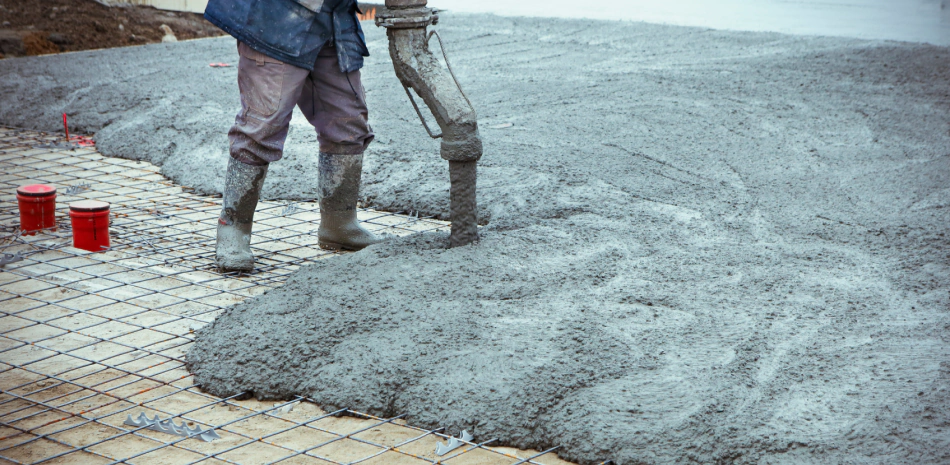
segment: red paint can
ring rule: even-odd
[[[20,215],[20,229],[22,235],[35,235],[37,230],[49,229],[55,231],[56,225],[55,217],[56,203],[56,188],[50,185],[34,184],[17,188],[17,197]]]
[[[70,214],[73,232],[73,247],[92,252],[101,252],[110,247],[109,224],[109,203],[95,200],[83,200],[69,204]]]

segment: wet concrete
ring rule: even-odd
[[[326,404],[385,414],[408,412],[412,424],[474,430],[478,441],[494,437],[518,447],[563,444],[562,455],[586,464],[611,458],[618,463],[945,463],[950,461],[950,238],[950,49],[928,45],[721,31],[617,22],[573,21],[446,15],[442,27],[457,73],[479,112],[486,153],[479,166],[479,206],[490,219],[477,246],[446,249],[446,236],[419,236],[377,245],[300,270],[284,287],[232,308],[199,334],[187,360],[203,388],[220,395],[248,390],[265,399],[304,393]],[[56,128],[58,111],[65,107],[77,124],[94,130],[106,153],[154,160],[179,181],[212,190],[223,166],[227,127],[237,109],[233,71],[207,69],[207,63],[233,58],[233,41],[207,41],[0,62],[0,123]],[[377,140],[366,155],[363,197],[372,205],[448,216],[448,178],[437,142],[427,139],[391,70],[384,33],[368,29],[372,56],[364,75]],[[316,146],[313,134],[297,123],[291,131],[290,156],[271,167],[268,196],[315,196]],[[170,77],[187,75],[207,79],[182,82]]]
[[[514,2],[507,0],[430,0],[428,5],[455,12],[490,13],[508,16],[531,16],[636,21],[664,24],[705,27],[741,31],[762,31],[798,34],[925,42],[937,45],[950,45],[950,0],[715,0],[666,0],[661,2],[652,0],[602,0],[595,2],[528,0]]]

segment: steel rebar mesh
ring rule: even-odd
[[[72,138],[68,146],[61,136],[0,127],[0,256],[18,260],[0,267],[0,462],[23,464],[54,463],[232,463],[395,463],[564,464],[551,451],[535,452],[489,447],[490,442],[467,445],[441,457],[434,455],[435,442],[448,438],[442,431],[414,428],[398,417],[385,419],[350,410],[323,412],[310,398],[276,403],[213,397],[198,390],[182,360],[195,330],[212,321],[226,307],[280,285],[291,273],[306,263],[334,254],[316,247],[319,212],[316,202],[261,202],[257,210],[253,245],[259,264],[253,273],[218,273],[213,264],[215,224],[220,206],[214,198],[199,196],[168,181],[149,163],[102,157],[85,137]],[[110,201],[112,248],[99,254],[73,249],[66,203],[82,199]],[[28,236],[20,234],[15,188],[32,183],[54,184],[58,189],[57,229]],[[398,235],[447,230],[449,224],[412,215],[360,210],[360,221],[370,230]],[[222,438],[207,442],[122,424],[129,417],[143,413],[216,431]]]

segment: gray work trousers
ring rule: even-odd
[[[294,107],[298,106],[316,130],[321,152],[332,154],[361,154],[373,139],[374,135],[368,121],[368,113],[359,71],[344,73],[339,70],[336,48],[329,46],[320,51],[313,72],[277,61],[239,42],[238,47],[240,55],[238,78],[242,108],[229,132],[231,156],[241,162],[252,165],[264,165],[281,159]]]

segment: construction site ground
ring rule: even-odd
[[[436,443],[447,442],[447,435],[414,427],[401,418],[379,418],[350,410],[326,412],[306,398],[279,402],[261,402],[236,396],[223,399],[202,392],[183,365],[195,331],[212,321],[226,307],[275,288],[300,266],[335,255],[315,245],[320,213],[316,202],[263,202],[258,206],[253,246],[259,265],[252,274],[219,273],[213,264],[213,243],[220,201],[167,181],[153,164],[101,156],[87,138],[73,137],[68,146],[63,135],[0,127],[0,257],[8,261],[0,273],[0,463],[256,464],[263,463],[309,464],[352,463],[383,464],[567,464],[553,454],[468,444],[444,456],[435,455]],[[86,198],[111,203],[111,249],[99,254],[73,248],[67,204]],[[57,228],[32,235],[20,235],[15,188],[36,182],[57,186]],[[447,229],[444,222],[365,209],[359,212],[360,223],[374,232],[400,236]],[[143,413],[215,432],[222,437],[209,443],[122,424],[129,417],[136,418]]]
[[[708,29],[630,22],[443,13],[437,27],[459,82],[476,109],[485,153],[478,166],[479,244],[446,249],[444,230],[399,237],[354,253],[308,262],[266,293],[220,305],[214,322],[197,329],[184,361],[203,390],[225,398],[253,393],[266,407],[307,396],[329,410],[347,408],[386,418],[404,413],[411,426],[473,432],[476,441],[542,451],[558,445],[558,457],[587,465],[610,460],[619,465],[665,463],[796,464],[800,463],[943,464],[950,462],[950,147],[950,48],[922,43]],[[0,60],[0,125],[59,132],[65,112],[72,131],[95,134],[96,148],[105,156],[152,163],[170,180],[206,197],[221,192],[228,159],[228,132],[240,107],[235,40],[226,37]],[[449,219],[448,170],[393,72],[385,30],[363,23],[370,54],[361,73],[375,136],[363,163],[362,205],[421,218]],[[298,113],[291,125],[282,160],[270,165],[262,196],[279,210],[316,198],[319,148],[312,127]],[[262,278],[298,247],[294,241],[262,227]],[[210,264],[211,244],[199,228],[181,233],[183,256]],[[163,204],[146,217],[160,226],[171,213]],[[265,209],[260,219],[268,226],[283,221]],[[213,218],[216,209],[209,204],[198,216]],[[125,233],[116,219],[118,239],[136,241]],[[148,306],[178,305],[172,298]],[[435,36],[429,47],[442,59]],[[36,290],[51,300],[55,291]]]

